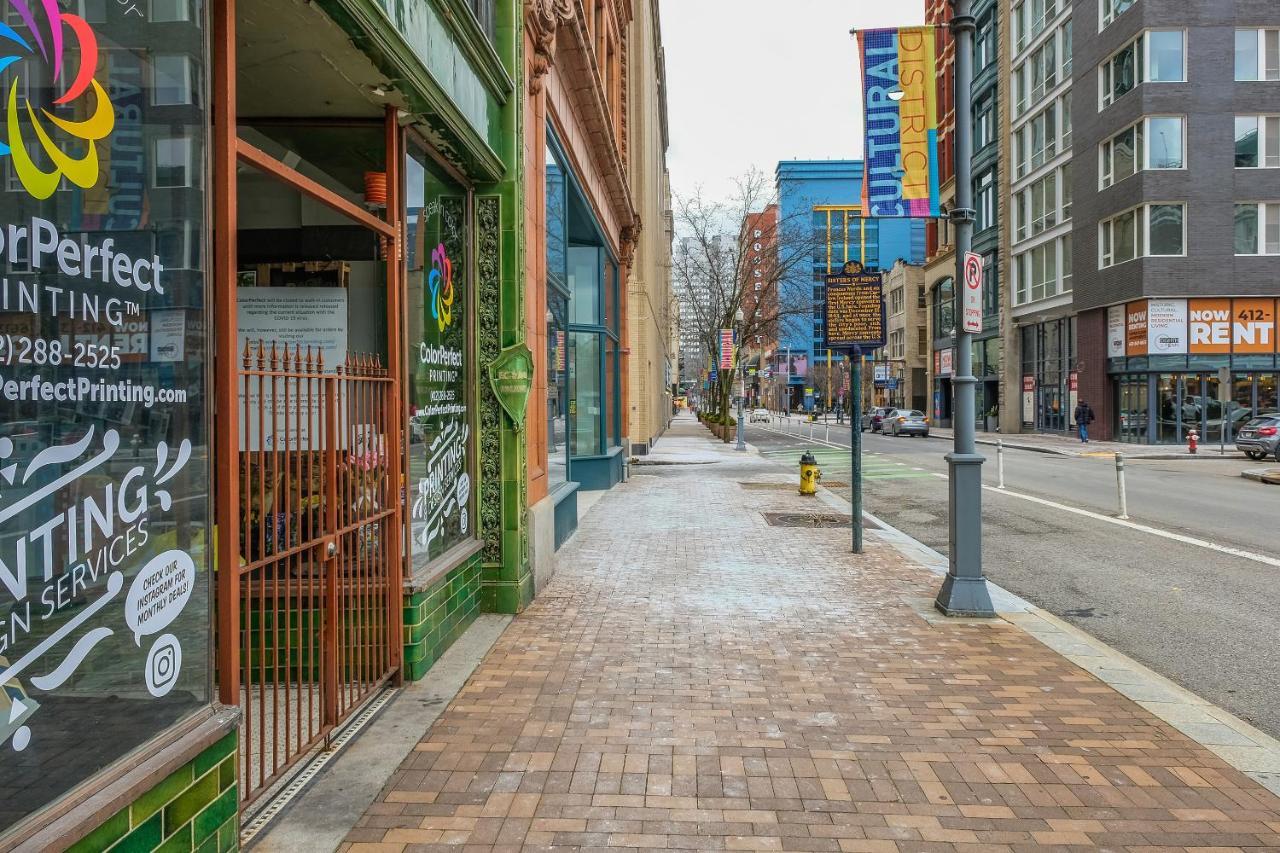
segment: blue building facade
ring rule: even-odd
[[[867,268],[887,270],[899,259],[918,264],[925,260],[925,220],[862,218],[860,202],[864,162],[852,160],[780,161],[776,170],[779,211],[780,255],[784,260],[803,250],[812,257],[791,264],[778,289],[783,315],[780,325],[776,371],[787,387],[790,408],[810,408],[824,399],[825,388],[814,380],[821,373],[828,386],[826,336],[822,318],[825,299],[825,275],[838,271],[846,260],[860,260]]]

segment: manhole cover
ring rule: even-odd
[[[805,513],[786,513],[768,512],[763,514],[769,526],[788,527],[848,527],[851,522],[851,516],[843,514]]]

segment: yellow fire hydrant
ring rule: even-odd
[[[815,457],[809,452],[805,452],[800,459],[800,479],[799,494],[812,496],[816,495],[816,488],[821,478],[821,472],[818,467]]]

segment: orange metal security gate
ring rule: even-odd
[[[377,358],[355,355],[332,371],[309,349],[288,349],[261,342],[245,348],[239,375],[241,397],[239,621],[240,625],[241,799],[247,805],[268,790],[291,766],[324,741],[336,725],[395,674],[398,664],[399,579],[396,502],[399,498],[388,441],[395,424],[394,382]]]

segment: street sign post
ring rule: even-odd
[[[964,257],[964,272],[962,310],[962,332],[980,333],[982,329],[982,291],[984,272],[984,262],[982,256],[973,252],[967,252]]]
[[[826,295],[823,320],[828,343],[832,349],[848,351],[851,362],[850,423],[851,427],[852,481],[851,521],[853,554],[863,552],[861,437],[862,355],[863,349],[874,350],[885,344],[885,311],[881,273],[866,270],[858,261],[845,262],[842,272],[826,276]]]

